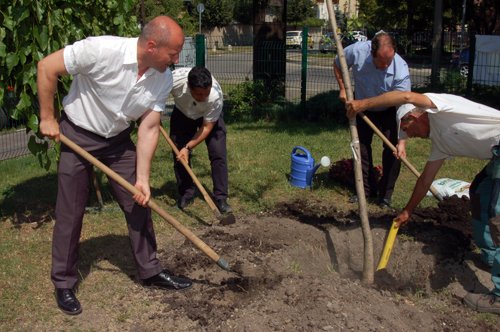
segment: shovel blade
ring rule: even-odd
[[[234,224],[236,221],[234,214],[230,213],[225,213],[227,214],[221,214],[218,218],[220,222],[220,224],[224,226],[232,224]]]
[[[387,237],[385,245],[377,267],[377,271],[386,268],[394,243],[399,228],[397,224],[396,220],[393,220],[391,227],[391,228]]]

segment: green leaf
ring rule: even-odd
[[[122,15],[120,15],[116,16],[113,20],[113,24],[119,26],[123,24],[124,20]]]
[[[32,106],[31,98],[28,95],[24,90],[21,94],[21,97],[19,103],[18,103],[16,108],[23,110]]]
[[[29,138],[28,144],[28,148],[33,155],[37,155],[40,150],[40,146],[36,141],[36,137],[33,135],[32,134]]]
[[[17,24],[22,24],[21,22],[27,18],[28,16],[29,18],[29,10],[27,9],[26,8],[18,19]]]
[[[39,130],[39,123],[38,118],[35,114],[31,114],[31,115],[28,120],[27,127],[31,129],[33,132],[37,133]]]
[[[51,164],[51,160],[48,155],[46,151],[45,155],[45,159],[46,161],[44,165],[43,166],[46,171],[48,171],[50,168]]]
[[[0,57],[5,57],[6,55],[6,45],[2,42],[0,40]]]
[[[15,53],[9,53],[6,57],[6,61],[8,73],[9,75],[11,71],[19,62],[19,56]]]
[[[48,42],[49,37],[48,30],[47,26],[43,26],[39,36],[39,46],[43,52],[47,50]]]
[[[26,62],[26,55],[22,53],[19,53],[19,60],[21,65],[24,65]]]
[[[12,31],[14,30],[15,23],[10,16],[8,16],[4,14],[4,19],[3,26]]]
[[[41,21],[43,17],[44,10],[41,5],[41,2],[43,1],[36,1],[36,14],[39,22],[40,21]]]

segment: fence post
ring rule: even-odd
[[[205,67],[205,36],[202,34],[197,34],[196,37],[195,41],[196,45],[196,66],[201,66]]]
[[[467,97],[471,97],[472,93],[473,79],[473,71],[475,59],[475,51],[476,43],[475,32],[470,32],[469,52],[468,67],[468,72],[466,88],[466,95]]]
[[[307,87],[307,70],[308,48],[308,27],[304,25],[302,32],[302,37],[301,54],[302,52],[301,60],[302,58],[301,65],[301,108],[305,107]]]

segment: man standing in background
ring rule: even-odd
[[[376,96],[389,91],[411,91],[411,86],[408,65],[396,52],[396,42],[390,34],[381,31],[375,35],[371,41],[357,42],[344,49],[347,66],[352,69],[354,80],[355,99],[362,99]],[[372,147],[371,147],[374,131],[366,122],[358,118],[357,125],[362,163],[363,182],[366,197],[377,198],[377,203],[381,208],[391,207],[392,196],[397,178],[400,172],[401,163],[390,148],[384,144],[382,158],[383,175],[378,184],[373,166]],[[396,107],[367,109],[365,113],[373,123],[397,149],[398,156],[406,156],[405,140],[397,140]],[[346,91],[340,68],[340,62],[338,56],[334,63],[334,72],[340,88],[339,98],[346,103]]]
[[[211,165],[211,174],[213,182],[213,191],[216,205],[221,213],[233,212],[231,206],[227,203],[228,191],[228,177],[226,139],[226,127],[222,116],[223,100],[223,93],[219,84],[205,67],[198,66],[191,68],[180,68],[173,71],[173,83],[172,94],[174,98],[175,105],[172,113],[170,125],[170,136],[180,152],[177,159],[181,158],[189,163],[191,151],[199,144],[205,140]],[[183,209],[193,201],[195,193],[195,184],[180,162],[176,160],[174,167],[178,187],[179,197],[177,202],[178,208]]]

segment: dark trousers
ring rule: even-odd
[[[78,280],[77,268],[79,240],[82,227],[82,222],[89,191],[89,180],[91,175],[92,165],[87,161],[62,144],[60,159],[58,167],[58,189],[56,207],[56,221],[53,232],[51,277],[55,288],[73,288]],[[157,247],[150,209],[142,207],[135,203],[130,193],[113,180],[109,179],[113,194],[125,215],[133,254],[138,271],[138,277],[144,279],[161,272],[162,268],[156,256]],[[131,127],[113,138],[107,139],[92,133],[73,124],[63,115],[60,124],[61,133],[90,153],[133,185],[136,179],[136,154],[135,147],[130,138]]]
[[[365,194],[368,197],[374,197],[378,196],[379,201],[384,199],[390,201],[394,190],[395,184],[400,172],[401,161],[394,157],[392,150],[385,144],[383,144],[382,164],[383,170],[383,174],[377,186],[376,176],[373,168],[372,147],[371,147],[374,131],[365,121],[358,117],[357,122],[357,127],[360,145],[360,150],[362,162],[362,169]],[[395,147],[398,142],[398,136],[396,117],[396,108],[392,107],[386,110],[377,112],[366,111],[365,114],[373,123],[387,138]]]
[[[226,138],[226,129],[222,114],[221,115],[205,141],[211,166],[211,175],[213,183],[213,192],[215,199],[226,199],[228,195],[228,174],[227,161]],[[179,150],[188,143],[203,124],[203,118],[193,120],[187,117],[174,106],[170,121],[170,136]],[[193,197],[196,189],[193,181],[181,163],[177,162],[174,154],[174,169],[180,196]],[[191,159],[188,164],[191,165]]]

